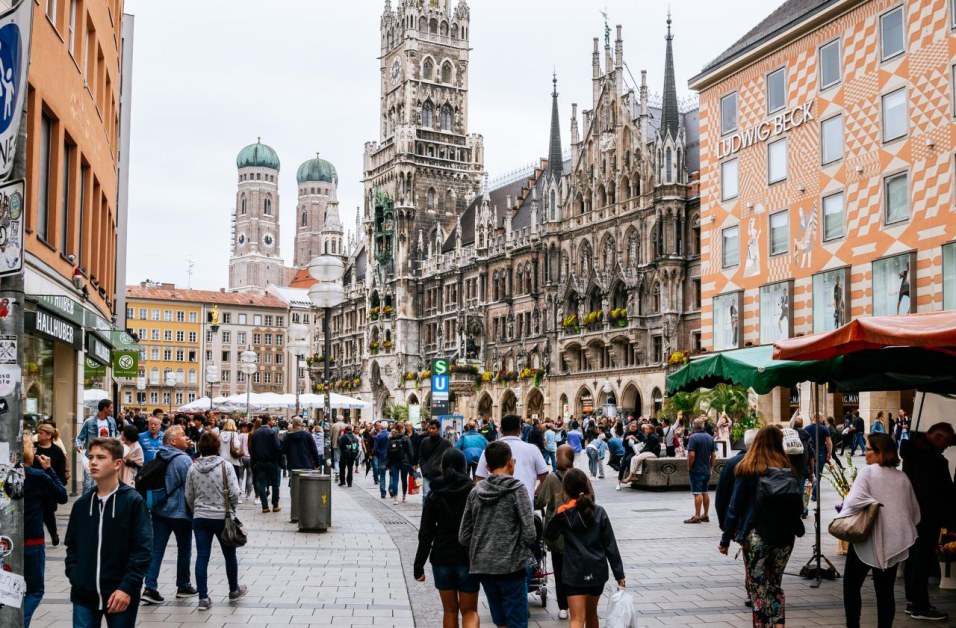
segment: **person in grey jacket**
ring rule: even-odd
[[[238,564],[236,548],[222,543],[222,535],[225,525],[225,517],[233,515],[239,500],[240,490],[233,464],[225,462],[219,454],[219,440],[214,434],[206,432],[200,439],[197,448],[200,457],[189,471],[185,488],[186,502],[193,514],[192,528],[195,537],[197,558],[195,567],[199,598],[198,611],[208,610],[212,605],[208,590],[208,568],[213,537],[218,539],[225,559],[230,601],[237,600],[247,592],[247,586],[238,584]],[[229,506],[226,510],[227,498]]]
[[[459,532],[459,542],[468,549],[471,574],[478,576],[485,593],[495,625],[513,628],[524,628],[528,627],[527,568],[535,563],[529,546],[536,538],[533,515],[524,484],[513,476],[515,463],[510,446],[506,442],[494,441],[487,446],[484,453],[490,475],[475,488],[468,497]]]

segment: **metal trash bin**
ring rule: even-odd
[[[312,472],[310,469],[297,469],[295,470],[291,470],[289,474],[290,484],[290,522],[294,523],[298,522],[299,510],[298,496],[299,477],[304,474]]]
[[[298,480],[298,525],[299,531],[327,531],[331,524],[332,494],[332,479],[330,475],[314,473],[301,474]]]

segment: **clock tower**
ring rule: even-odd
[[[468,106],[470,11],[465,0],[459,0],[453,8],[451,0],[399,0],[393,11],[391,0],[387,0],[381,21],[380,74],[380,141],[366,143],[364,157],[364,221],[371,279],[370,308],[377,303],[394,303],[395,317],[389,321],[396,351],[384,360],[397,359],[397,367],[413,370],[423,352],[419,343],[420,273],[428,248],[422,244],[443,241],[454,232],[457,221],[481,185],[483,169],[483,141],[480,135],[468,132]]]
[[[240,150],[237,159],[238,179],[235,212],[232,223],[232,241],[229,268],[229,289],[237,291],[264,291],[269,284],[282,285],[284,274],[283,260],[279,256],[279,205],[278,182],[280,163],[276,152],[270,147],[258,141]]]

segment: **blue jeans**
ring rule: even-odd
[[[377,458],[373,456],[371,459],[371,466],[373,477],[373,481],[378,485],[379,471],[379,462]]]
[[[161,516],[152,513],[153,541],[151,563],[145,579],[145,588],[158,590],[158,577],[170,535],[175,534],[177,546],[177,570],[176,583],[177,587],[190,587],[190,571],[192,540],[191,533],[191,523],[189,519],[174,519]]]
[[[401,477],[402,491],[403,498],[407,494],[408,474],[408,470],[407,466],[403,464],[397,465],[390,465],[389,468],[390,479],[389,484],[389,494],[393,497],[397,497],[398,493],[398,486],[399,476]]]
[[[851,455],[855,455],[858,445],[862,453],[865,452],[866,444],[864,435],[861,431],[857,431],[854,438],[851,448]]]
[[[213,519],[195,518],[192,525],[196,541],[197,558],[195,566],[199,599],[208,598],[208,566],[211,553],[212,541],[214,537],[218,540],[225,560],[227,578],[230,592],[236,591],[239,587],[238,580],[238,565],[236,548],[224,545],[221,538],[224,527],[224,519]]]
[[[24,546],[24,572],[26,588],[26,594],[23,601],[24,628],[29,628],[32,616],[42,600],[45,590],[44,584],[45,576],[45,544]]]
[[[592,448],[588,448],[587,453],[589,465],[589,469],[592,477],[604,477],[604,471],[602,458],[597,450]]]
[[[131,602],[126,610],[121,613],[108,613],[104,610],[98,610],[78,604],[73,604],[73,628],[100,628],[105,617],[108,628],[134,628],[139,605]]]
[[[386,498],[386,475],[388,468],[386,462],[375,459],[377,467],[375,471],[380,492],[382,498]]]
[[[554,451],[544,450],[542,453],[546,464],[549,464],[552,470],[556,470],[556,452]]]
[[[281,479],[279,466],[273,462],[259,462],[256,466],[255,478],[258,495],[263,509],[268,508],[269,491],[270,487],[272,491],[272,503],[273,507],[278,507],[279,499],[279,487]]]
[[[821,474],[826,467],[826,458],[825,457],[816,460],[815,475],[815,480],[811,493],[811,499],[815,502],[818,498],[818,489],[823,479]]]
[[[528,628],[528,615],[527,582],[525,578],[520,578],[508,580],[492,579],[485,576],[480,576],[481,585],[485,592],[493,622],[496,626],[506,626],[510,628]]]

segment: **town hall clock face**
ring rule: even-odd
[[[390,76],[391,84],[396,86],[401,77],[401,61],[397,56],[393,61],[391,65]]]
[[[245,244],[246,240],[246,238],[245,234],[240,233],[238,237],[238,244],[241,245]]]
[[[263,244],[267,247],[271,247],[274,243],[274,239],[272,235],[268,233],[264,235],[263,240]]]

